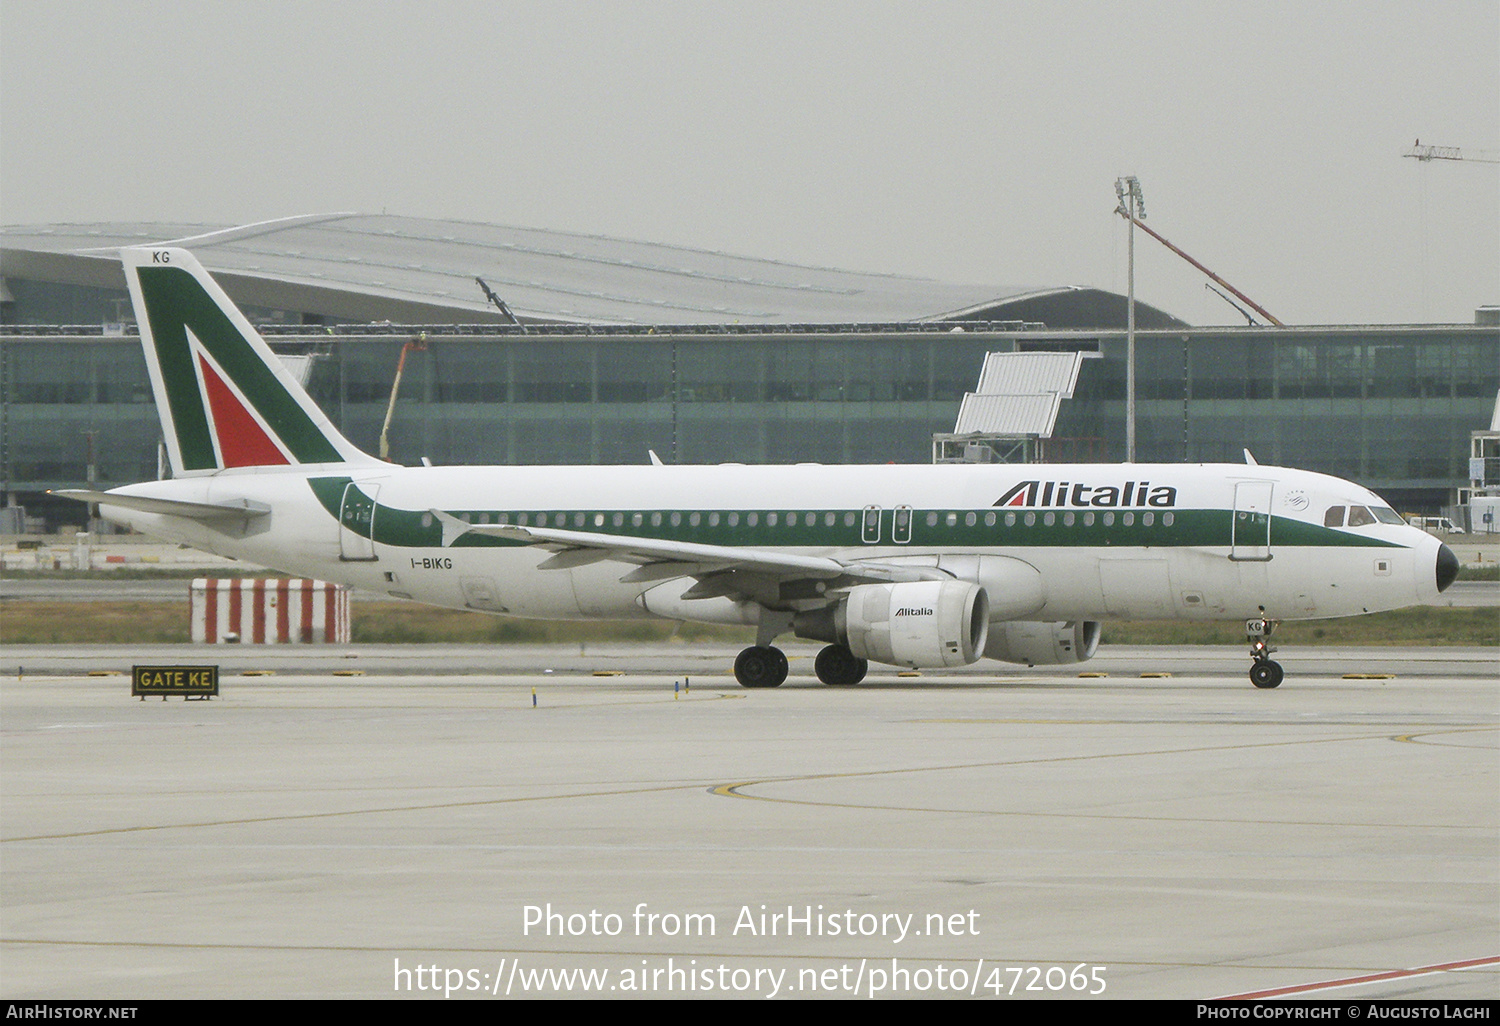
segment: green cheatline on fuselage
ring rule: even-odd
[[[540,526],[538,516],[545,516],[548,528],[660,540],[742,547],[857,549],[874,545],[935,549],[1160,547],[1202,548],[1231,547],[1234,513],[1230,510],[1178,510],[912,509],[910,542],[893,542],[895,509],[882,509],[879,542],[864,542],[864,509],[818,510],[780,508],[754,509],[447,510],[453,515],[476,525],[500,525],[502,516],[510,526]],[[373,511],[373,535],[366,534],[364,517],[346,526],[382,545],[411,548],[443,548],[443,529],[428,510],[406,510],[375,503],[355,485],[356,508]],[[1339,547],[1402,548],[1394,543],[1288,518],[1272,518],[1270,524],[1270,543],[1276,547]],[[309,484],[321,505],[337,521],[351,477],[309,478]],[[530,544],[470,532],[455,539],[449,547],[510,547]],[[823,520],[829,511],[836,515],[831,527]],[[789,513],[797,516],[796,526],[786,523]],[[928,526],[928,514],[936,514],[937,524]],[[1095,514],[1093,524],[1084,523],[1087,512]],[[728,524],[730,514],[738,515],[739,524]],[[710,514],[718,514],[719,524],[709,524]],[[614,525],[615,514],[623,514],[623,524]],[[640,513],[643,523],[634,525],[631,518]],[[1151,524],[1144,523],[1146,513],[1154,513]],[[993,527],[984,522],[993,513]],[[1014,512],[1014,525],[1005,521]],[[804,522],[813,513],[815,523]]]

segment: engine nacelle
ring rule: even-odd
[[[1006,621],[991,624],[983,655],[987,658],[1030,666],[1078,663],[1092,658],[1097,651],[1101,630],[1099,621],[1044,622]]]
[[[920,668],[951,667],[972,664],[984,650],[989,627],[989,603],[984,587],[968,582],[952,580],[866,585],[851,589],[846,599],[831,609],[798,615],[793,624],[796,635],[846,645],[855,656],[877,662]]]

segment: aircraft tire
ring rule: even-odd
[[[1279,686],[1284,678],[1284,671],[1279,663],[1269,660],[1255,662],[1249,673],[1250,680],[1255,687],[1262,689],[1273,689]]]
[[[745,688],[777,687],[784,682],[789,672],[788,660],[782,650],[769,646],[753,646],[742,651],[735,661],[734,671],[737,681]]]
[[[840,645],[829,645],[821,650],[815,660],[815,671],[819,680],[829,686],[844,686],[856,684],[863,680],[868,671],[868,661],[854,656],[847,647]]]

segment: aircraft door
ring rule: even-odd
[[[1269,481],[1242,481],[1236,483],[1232,528],[1231,559],[1237,561],[1267,561],[1271,559],[1270,519],[1271,501],[1274,483]]]
[[[374,551],[373,532],[379,486],[375,484],[360,485],[351,481],[344,489],[341,505],[339,524],[340,561],[374,561],[378,559]]]
[[[900,544],[910,543],[912,534],[912,508],[907,505],[901,505],[896,507],[893,520],[892,537],[893,542]]]
[[[862,540],[864,544],[875,544],[879,542],[881,533],[881,508],[877,506],[866,506],[863,513]]]

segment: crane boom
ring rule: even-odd
[[[1172,243],[1160,234],[1147,226],[1140,220],[1127,214],[1121,214],[1127,219],[1206,275],[1213,281],[1226,289],[1274,325],[1279,327],[1284,326],[1282,322],[1214,272]]]
[[[1422,145],[1417,138],[1412,147],[1402,156],[1425,162],[1436,160],[1461,161],[1483,163],[1500,164],[1500,158],[1490,151],[1471,151],[1466,155],[1460,147]]]

